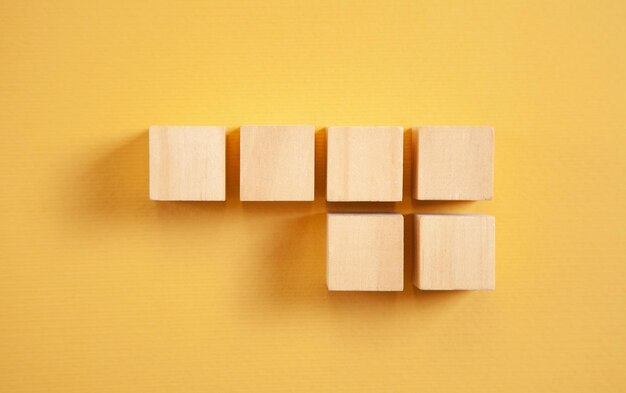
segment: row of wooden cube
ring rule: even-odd
[[[495,217],[486,215],[436,214],[416,214],[415,218],[414,243],[414,286],[424,290],[478,290],[495,288]],[[327,216],[327,286],[330,291],[403,291],[404,281],[404,217],[400,214],[332,213]]]
[[[494,130],[489,127],[433,126],[413,128],[413,197],[420,200],[491,200],[493,193],[493,168]],[[379,127],[327,127],[327,201],[402,201],[403,187],[403,128],[391,126]],[[226,153],[225,127],[208,126],[152,126],[150,130],[150,197],[154,200],[176,200],[225,201]],[[313,126],[242,126],[240,133],[240,200],[245,201],[310,201],[314,199],[315,174],[315,130]]]

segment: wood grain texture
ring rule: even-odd
[[[421,200],[490,200],[493,196],[494,152],[494,129],[490,127],[442,126],[431,126],[413,128],[413,136],[414,156],[418,157],[414,161],[413,184],[414,198]]]
[[[328,146],[327,167],[327,201],[402,201],[403,147],[403,128],[394,126],[372,127],[342,127],[334,126],[328,128],[327,139]]]
[[[403,267],[404,239],[403,235],[404,225],[403,216],[399,214],[346,214],[336,213],[327,215],[327,285],[329,290],[334,291],[403,291]]]
[[[150,196],[151,200],[174,201],[225,201],[225,128],[217,126],[151,126],[149,130],[150,178]]]
[[[306,125],[288,126],[259,126],[250,125],[241,127],[240,140],[240,200],[245,201],[310,201],[314,200],[315,144],[315,130],[313,126]]]
[[[466,290],[495,289],[495,217],[487,215],[438,214],[418,214],[415,218],[415,248],[414,285],[423,290]]]

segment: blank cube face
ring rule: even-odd
[[[314,126],[242,126],[240,137],[240,200],[245,201],[310,201],[314,200],[315,132]]]
[[[413,130],[414,157],[418,155],[414,163],[413,183],[414,187],[414,198],[421,200],[485,200],[492,199],[493,193],[494,137],[494,131],[492,127],[476,127],[436,126],[434,127],[418,127]]]
[[[485,215],[416,215],[416,226],[415,230],[416,242],[414,284],[421,289],[428,290],[470,290],[495,289],[495,217]]]
[[[327,225],[327,286],[330,291],[403,291],[403,241],[403,216],[399,214],[329,214]]]
[[[399,127],[329,127],[327,135],[328,152],[327,165],[327,201],[402,201],[403,145],[403,129]]]
[[[195,126],[151,126],[149,132],[150,168],[150,196],[151,200],[176,201],[225,201],[225,127]]]

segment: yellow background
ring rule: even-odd
[[[317,391],[350,392],[617,392],[626,390],[626,115],[626,3],[622,1],[530,1],[526,2],[468,1],[246,1],[0,1],[0,391],[5,392],[100,392]],[[328,293],[325,287],[325,211],[483,212],[497,217],[497,291],[420,293],[410,285],[412,242],[407,244],[404,293]],[[326,204],[325,199],[325,126],[354,125],[492,125],[496,127],[495,200],[475,203],[413,202],[407,184],[402,204]],[[157,203],[148,200],[147,126],[153,124],[228,125],[227,203]],[[317,130],[316,199],[313,203],[241,203],[238,199],[238,128],[239,124],[316,124]],[[413,234],[407,217],[406,239]]]

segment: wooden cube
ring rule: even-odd
[[[225,201],[225,128],[217,126],[151,126],[149,130],[150,178],[150,196],[151,200],[172,201]]]
[[[403,216],[399,214],[352,214],[336,213],[327,215],[327,286],[330,291],[403,291],[403,276],[404,232]]]
[[[413,149],[414,153],[413,168],[413,197],[419,200],[485,200],[493,198],[494,146],[494,128],[488,127],[436,126],[431,127],[419,127],[413,129]]]
[[[403,161],[403,128],[394,126],[378,127],[336,127],[328,127],[327,138],[327,201],[402,201]]]
[[[315,130],[313,126],[304,125],[294,126],[256,126],[250,125],[241,127],[240,138],[240,200],[245,201],[312,201],[314,197],[315,137]]]
[[[415,218],[415,250],[414,285],[421,289],[428,290],[468,290],[495,289],[495,217],[487,215],[470,215],[452,214],[448,215],[418,214]]]

